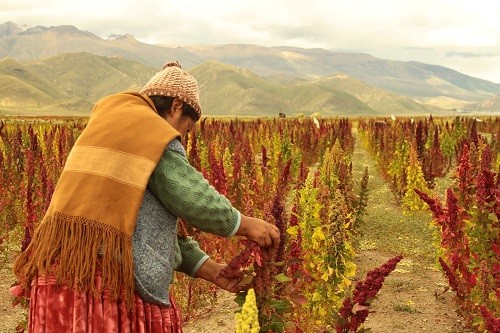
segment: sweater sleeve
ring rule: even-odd
[[[202,265],[209,257],[205,252],[201,250],[198,244],[195,240],[190,237],[184,238],[178,236],[178,242],[182,259],[182,260],[177,270],[186,274],[190,276],[194,277],[198,270]]]
[[[191,225],[203,231],[225,237],[229,237],[235,234],[240,226],[241,216],[238,210],[233,207],[227,198],[219,193],[195,168],[190,165],[185,156],[182,146],[175,139],[173,143],[169,144],[149,180],[148,186],[168,210]]]

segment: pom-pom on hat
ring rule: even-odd
[[[150,80],[142,89],[140,93],[147,96],[161,95],[176,98],[188,104],[195,110],[199,117],[201,117],[201,107],[199,103],[199,92],[197,82],[191,75],[185,72],[177,61],[168,62],[163,66],[161,71],[155,74]]]

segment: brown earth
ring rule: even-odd
[[[452,292],[446,289],[447,284],[440,271],[432,267],[427,267],[411,259],[403,259],[392,273],[386,279],[383,287],[379,293],[378,298],[372,304],[372,312],[365,323],[366,328],[371,328],[371,332],[376,333],[430,332],[435,333],[444,333],[448,332],[459,333],[469,332],[463,328],[462,323],[456,313]],[[364,251],[357,256],[358,274],[364,276],[366,271],[382,264],[393,257],[376,251]]]
[[[16,281],[8,268],[4,268],[0,270],[0,333],[7,333],[16,332],[16,328],[18,324],[24,320],[25,316],[23,311],[18,307],[12,307],[12,298],[9,291],[10,286]]]

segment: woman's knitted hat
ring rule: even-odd
[[[140,93],[147,96],[161,95],[176,98],[188,104],[195,110],[199,117],[201,117],[201,107],[199,103],[199,92],[197,82],[191,75],[182,70],[181,66],[177,61],[165,63],[160,72],[156,73],[142,89]]]

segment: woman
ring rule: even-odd
[[[15,274],[30,296],[29,332],[182,332],[179,312],[168,291],[174,269],[212,282],[224,289],[235,292],[239,290],[238,279],[215,278],[224,266],[215,262],[206,255],[191,238],[178,238],[176,218],[181,218],[201,230],[227,237],[237,234],[257,242],[261,246],[276,246],[279,241],[279,232],[277,228],[263,220],[242,215],[204,179],[202,175],[189,165],[180,138],[190,131],[201,116],[197,83],[193,77],[182,70],[177,61],[166,64],[143,88],[140,93],[126,92],[106,97],[96,104],[86,127],[71,150],[45,216],[37,228],[28,247],[17,259],[14,265]]]

